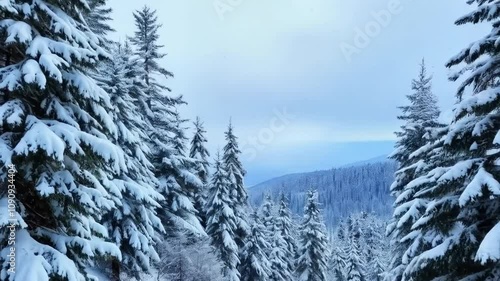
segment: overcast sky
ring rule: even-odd
[[[433,75],[433,89],[443,110],[448,111],[453,104],[456,85],[447,80],[448,71],[444,66],[447,60],[480,35],[479,28],[453,25],[456,19],[471,10],[464,0],[369,0],[181,0],[138,0],[134,1],[112,0],[108,2],[114,10],[115,39],[123,39],[127,35],[132,35],[135,29],[132,12],[146,4],[157,10],[159,21],[164,25],[160,30],[160,41],[168,55],[161,63],[176,75],[167,83],[176,94],[182,94],[189,105],[181,110],[187,118],[201,117],[205,123],[212,151],[224,144],[223,133],[231,116],[244,153],[243,159],[248,171],[247,183],[251,185],[271,177],[287,173],[323,169],[388,153],[391,149],[394,138],[393,132],[398,129],[397,106],[406,103],[405,95],[410,93],[410,80],[417,75],[419,61],[425,56],[429,73]],[[359,37],[359,30],[368,35]]]

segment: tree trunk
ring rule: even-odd
[[[112,266],[112,276],[111,281],[120,281],[120,262],[117,258],[113,258],[112,261],[111,268]]]

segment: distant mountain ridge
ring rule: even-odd
[[[344,168],[358,166],[362,166],[362,165],[378,163],[385,162],[390,162],[394,161],[390,159],[389,160],[388,155],[381,155],[379,156],[365,160],[342,165],[336,168]]]
[[[284,192],[290,200],[290,207],[295,214],[302,214],[305,192],[311,188],[317,189],[320,201],[323,205],[323,215],[328,226],[334,226],[341,219],[352,213],[363,211],[372,212],[381,217],[388,217],[391,213],[393,199],[390,195],[389,188],[393,181],[396,168],[395,162],[388,159],[386,155],[350,164],[328,170],[290,174],[275,178],[249,188],[250,201],[254,205],[259,205],[266,193],[270,193],[273,198],[277,198],[280,192]]]

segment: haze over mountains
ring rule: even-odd
[[[326,170],[340,167],[363,161],[391,153],[394,149],[394,141],[388,140],[386,141],[329,142],[322,142],[306,144],[290,144],[286,146],[272,143],[257,152],[255,157],[246,157],[251,154],[245,153],[247,146],[242,145],[242,161],[247,172],[245,179],[246,186],[253,186],[273,178],[294,173],[302,173],[311,171]],[[245,141],[244,137],[241,141]]]

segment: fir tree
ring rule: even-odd
[[[91,31],[100,36],[105,45],[106,48],[111,47],[112,41],[106,38],[108,34],[115,31],[108,23],[112,20],[111,17],[112,9],[106,6],[107,0],[87,0],[90,9],[88,15],[87,13],[86,21]]]
[[[407,96],[411,105],[400,107],[403,114],[397,117],[405,122],[400,131],[395,133],[398,138],[395,151],[389,156],[398,162],[399,169],[395,174],[395,180],[391,186],[391,194],[396,198],[395,203],[395,209],[392,220],[388,227],[388,232],[392,238],[392,242],[394,245],[394,251],[391,266],[391,273],[387,276],[390,281],[400,280],[403,272],[408,261],[403,257],[406,249],[411,242],[410,238],[402,241],[410,232],[412,225],[424,211],[426,207],[426,200],[414,199],[414,194],[419,190],[408,188],[408,183],[417,176],[417,173],[422,173],[421,169],[424,159],[415,156],[414,152],[427,143],[432,141],[429,137],[429,131],[440,126],[437,120],[440,113],[436,105],[437,99],[433,94],[431,90],[431,77],[427,77],[425,64],[422,60],[418,77],[412,81],[412,87],[413,93]]]
[[[345,254],[340,247],[336,246],[333,250],[330,257],[329,268],[331,272],[331,276],[334,281],[345,281],[345,277],[344,268],[346,268],[347,264],[345,260]],[[336,242],[340,244],[340,241]]]
[[[205,136],[206,132],[202,123],[199,117],[197,117],[194,123],[195,129],[195,133],[191,141],[191,145],[190,152],[189,156],[197,161],[198,166],[197,167],[197,174],[198,176],[204,184],[208,183],[209,179],[209,170],[210,164],[208,158],[211,156],[205,146],[207,140]]]
[[[381,281],[385,278],[386,270],[386,265],[383,259],[383,257],[382,253],[378,253],[373,256],[373,261],[372,259],[370,263],[371,267],[371,271],[372,279],[370,280],[377,281]]]
[[[271,245],[269,254],[268,254],[271,265],[271,273],[268,280],[282,281],[293,280],[293,268],[290,268],[289,264],[289,260],[294,258],[292,256],[288,256],[287,243],[284,237],[275,224],[270,237]]]
[[[471,44],[448,62],[447,66],[451,67],[464,63],[464,68],[455,75],[450,76],[452,80],[463,79],[457,93],[458,101],[454,109],[454,116],[445,136],[436,142],[436,149],[439,153],[436,158],[440,161],[439,165],[425,175],[414,180],[416,184],[422,185],[418,196],[429,201],[426,211],[420,219],[413,225],[418,239],[429,242],[429,249],[418,249],[405,272],[414,281],[439,279],[446,280],[491,281],[500,279],[500,254],[498,250],[500,233],[499,217],[500,209],[500,171],[498,167],[500,152],[500,118],[499,111],[500,101],[498,71],[498,63],[499,51],[496,43],[499,37],[498,24],[499,16],[498,1],[489,0],[467,1],[478,6],[474,11],[456,21],[456,25],[484,22],[492,25],[492,31],[481,39]]]
[[[184,134],[185,130],[182,124],[186,121],[180,118],[178,112],[174,112],[174,125],[172,129],[173,137],[169,139],[169,143],[165,145],[161,143],[157,143],[165,153],[163,160],[157,167],[157,174],[160,182],[159,186],[166,199],[166,203],[163,209],[162,216],[167,227],[170,232],[187,230],[196,235],[202,235],[205,233],[198,217],[198,212],[195,207],[195,196],[203,188],[203,184],[199,178],[194,174],[196,163],[193,159],[185,155],[186,151],[185,142],[188,140]]]
[[[216,254],[211,246],[209,237],[194,240],[189,238],[191,234],[187,233],[173,239],[166,239],[158,245],[158,251],[163,258],[157,264],[156,278],[153,280],[186,281],[207,281],[224,280],[221,271],[221,265]]]
[[[204,207],[207,194],[206,189],[209,179],[209,171],[210,165],[208,159],[211,156],[205,146],[207,140],[205,136],[206,132],[201,121],[199,117],[197,117],[194,123],[195,129],[195,133],[191,141],[191,146],[189,156],[195,160],[195,173],[201,181],[204,187],[195,194],[195,207],[198,211],[202,222],[205,225],[206,219]]]
[[[291,265],[293,262],[294,253],[289,251],[289,245],[287,240],[294,239],[291,237],[286,238],[282,235],[287,232],[289,225],[286,224],[290,222],[284,222],[282,217],[279,221],[274,211],[274,204],[270,195],[267,194],[261,209],[262,222],[266,230],[265,235],[266,235],[265,239],[270,241],[270,247],[264,250],[270,262],[271,269],[271,273],[268,280],[292,280],[293,268]],[[281,214],[285,216],[287,214]]]
[[[230,184],[227,180],[227,175],[225,169],[218,154],[214,164],[214,171],[211,182],[209,191],[209,195],[205,209],[207,210],[207,224],[206,231],[210,238],[214,247],[217,251],[219,257],[223,264],[223,274],[227,280],[234,281],[240,281],[240,276],[237,267],[240,262],[238,255],[239,250],[235,241],[236,217],[232,208]]]
[[[138,99],[144,98],[144,94],[141,81],[134,76],[138,71],[136,61],[130,54],[130,49],[125,46],[116,45],[111,51],[113,59],[106,62],[100,70],[102,88],[110,94],[113,107],[112,115],[116,121],[118,128],[116,137],[117,143],[125,152],[125,161],[127,165],[127,172],[112,180],[120,189],[122,197],[117,199],[115,203],[117,207],[107,214],[103,219],[115,243],[120,246],[122,253],[122,262],[129,273],[137,275],[141,270],[148,270],[150,266],[150,260],[158,261],[158,256],[153,246],[156,232],[164,232],[160,219],[156,215],[156,208],[160,207],[158,202],[164,199],[155,189],[156,182],[152,169],[152,165],[147,157],[148,149],[143,142],[145,135],[145,120],[137,114],[139,106]],[[115,278],[119,277],[119,266],[116,260],[113,265]]]
[[[405,166],[408,162],[411,163],[410,154],[425,144],[426,140],[422,138],[426,132],[428,127],[434,127],[438,125],[437,119],[440,114],[439,108],[437,106],[437,98],[432,92],[431,85],[432,77],[428,76],[424,60],[422,60],[417,79],[412,80],[412,84],[411,88],[414,93],[407,95],[410,105],[403,106],[399,107],[403,113],[397,118],[405,122],[401,127],[401,131],[395,133],[398,138],[395,151],[389,156],[399,162],[401,166]]]
[[[237,138],[233,132],[231,121],[225,134],[226,144],[223,149],[223,158],[224,168],[227,173],[228,181],[230,185],[232,207],[235,213],[237,221],[236,241],[240,248],[245,244],[244,240],[247,234],[249,234],[249,227],[246,218],[246,214],[248,206],[248,195],[244,183],[243,178],[246,172],[243,168],[241,161],[238,159],[241,152],[238,147]]]
[[[167,89],[165,86],[157,83],[154,74],[160,74],[169,77],[173,77],[173,73],[160,66],[159,60],[167,56],[160,51],[164,46],[158,44],[159,37],[158,32],[159,28],[163,25],[157,23],[156,11],[151,9],[147,6],[144,6],[141,10],[137,11],[133,14],[135,21],[136,28],[135,35],[131,40],[137,48],[137,54],[143,59],[142,63],[144,70],[144,79],[146,84],[156,88]]]
[[[304,209],[304,217],[299,229],[299,246],[298,251],[299,255],[297,263],[297,272],[300,281],[326,281],[327,262],[328,252],[327,238],[325,233],[326,229],[321,216],[316,191],[309,190],[307,194],[306,203]]]
[[[276,223],[277,231],[279,231],[282,238],[283,238],[286,245],[284,249],[285,261],[287,265],[287,271],[292,273],[295,272],[295,261],[298,253],[297,248],[295,235],[296,227],[291,217],[290,211],[288,207],[286,198],[284,193],[281,193],[280,197],[278,210],[276,219]]]
[[[355,236],[359,234],[352,234],[349,240],[347,256],[346,267],[346,281],[364,281],[366,280],[364,271],[363,262],[361,258],[361,255],[359,241],[359,237]]]
[[[142,108],[147,117],[147,124],[148,144],[150,148],[150,159],[154,166],[154,173],[159,182],[157,189],[166,199],[159,213],[169,234],[178,231],[188,230],[194,234],[203,234],[203,229],[197,216],[197,212],[194,206],[194,192],[202,186],[201,182],[193,173],[194,160],[186,156],[184,129],[182,125],[184,121],[177,112],[178,106],[185,103],[181,97],[171,97],[164,92],[170,89],[156,81],[155,76],[162,75],[173,78],[173,74],[159,65],[159,60],[165,56],[159,51],[163,46],[158,44],[159,37],[158,30],[161,26],[157,21],[156,12],[145,5],[143,9],[134,13],[136,28],[135,36],[130,40],[136,47],[136,53],[140,60],[140,64],[143,69],[143,79],[146,85],[145,91],[147,98],[142,104]]]
[[[385,276],[386,268],[385,262],[386,258],[384,254],[388,249],[385,245],[382,231],[384,226],[376,224],[378,223],[373,216],[368,216],[364,222],[364,229],[363,233],[364,237],[364,252],[367,270],[367,279],[375,281],[382,281]]]
[[[99,60],[108,55],[99,45],[101,38],[92,32],[84,21],[84,17],[89,11],[85,1],[41,1],[0,1],[0,50],[0,92],[1,132],[0,142],[1,182],[15,184],[17,212],[13,214],[16,237],[16,259],[19,264],[15,269],[16,280],[56,280],[80,281],[90,277],[84,269],[105,257],[122,258],[119,247],[109,241],[108,232],[101,222],[102,215],[117,207],[115,202],[121,201],[121,189],[109,179],[125,173],[127,169],[123,151],[115,145],[118,128],[112,117],[112,105],[109,96],[90,76]],[[7,219],[0,222],[1,266],[1,279],[6,280],[8,276]],[[3,193],[0,198],[2,209],[7,210],[7,194]],[[8,177],[8,169],[16,170],[13,178]]]
[[[271,247],[271,244],[265,239],[269,237],[269,235],[263,223],[260,219],[256,211],[252,214],[252,222],[250,232],[245,241],[245,245],[241,250],[241,259],[240,272],[242,281],[261,281],[270,280],[271,270],[271,264],[265,251]]]
[[[266,229],[270,232],[274,230],[275,221],[274,212],[273,214],[274,204],[270,195],[271,194],[266,194],[264,201],[261,207],[261,215],[263,224]]]

